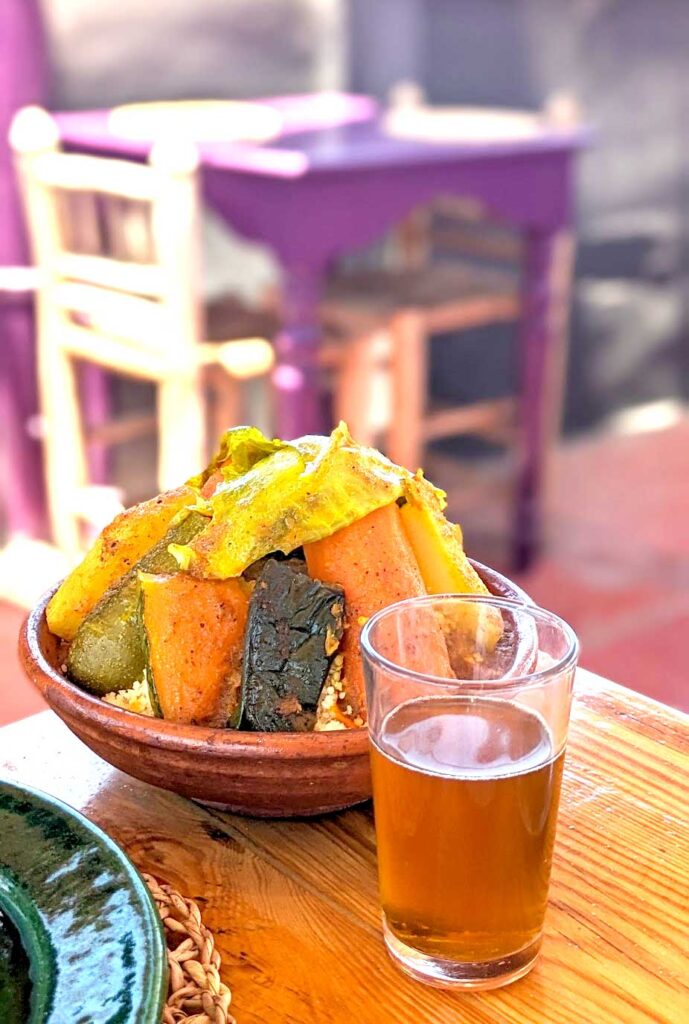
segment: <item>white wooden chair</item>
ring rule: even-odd
[[[40,273],[37,294],[38,369],[48,495],[54,539],[59,547],[70,552],[80,548],[80,522],[88,505],[87,440],[78,394],[75,361],[81,361],[154,383],[157,390],[158,484],[161,490],[176,486],[203,465],[206,456],[207,394],[212,393],[213,432],[238,422],[241,382],[253,378],[267,379],[273,364],[273,347],[261,337],[218,343],[203,342],[203,309],[200,301],[199,206],[196,151],[191,145],[160,141],[153,149],[148,165],[59,152],[57,126],[48,113],[38,108],[25,108],[16,115],[10,133],[23,197],[34,261]],[[141,416],[129,421],[98,426],[98,442],[111,444],[131,439],[156,424]]]

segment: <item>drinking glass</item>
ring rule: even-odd
[[[526,974],[534,964],[542,939],[578,642],[571,628],[556,616],[540,608],[505,599],[480,596],[445,595],[414,598],[386,608],[372,617],[361,633],[367,692],[380,894],[384,936],[389,953],[403,970],[426,983],[475,989],[502,986]]]

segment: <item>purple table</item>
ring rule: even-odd
[[[467,196],[480,201],[491,213],[521,228],[526,243],[523,279],[523,311],[519,333],[520,397],[523,444],[518,479],[515,559],[522,565],[535,553],[540,538],[539,501],[548,416],[543,400],[549,352],[554,346],[567,298],[567,281],[557,281],[555,255],[558,239],[571,228],[575,156],[588,139],[585,129],[546,129],[533,138],[483,144],[432,144],[387,136],[369,100],[349,97],[353,114],[335,127],[307,127],[308,119],[288,115],[286,130],[278,140],[262,146],[216,143],[200,146],[205,194],[208,203],[244,236],[268,244],[280,260],[284,276],[284,328],[276,341],[277,361],[275,384],[278,394],[278,432],[285,438],[325,429],[318,380],[318,311],[324,277],[334,257],[373,241],[417,206],[445,194]],[[143,159],[150,146],[115,137],[108,129],[108,112],[94,111],[59,115],[62,138],[71,149]],[[283,111],[289,113],[293,99],[283,101]]]

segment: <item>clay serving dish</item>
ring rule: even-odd
[[[314,733],[254,733],[184,725],[141,716],[106,703],[79,688],[64,677],[59,668],[58,642],[48,629],[44,611],[51,592],[38,603],[25,622],[20,637],[20,655],[26,673],[70,730],[107,762],[134,777],[179,794],[240,813],[269,817],[307,816],[337,810],[365,801],[371,794],[367,729]],[[494,595],[530,603],[526,594],[498,572],[474,562],[475,567]],[[527,669],[536,657],[534,636],[518,637],[519,658]]]

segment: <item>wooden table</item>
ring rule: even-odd
[[[74,738],[50,711],[0,730],[0,773],[57,795],[103,826],[127,851],[134,862],[198,900],[218,942],[238,1024],[390,1024],[499,1022],[503,1024],[635,1024],[648,1021],[676,1024],[689,1020],[689,829],[687,823],[687,781],[689,777],[689,717],[580,670],[573,717],[544,946],[538,965],[528,977],[499,992],[464,995],[429,989],[406,978],[388,960],[381,938],[377,902],[374,835],[369,807],[312,821],[276,822],[250,820],[207,809],[134,780],[105,764]]]

